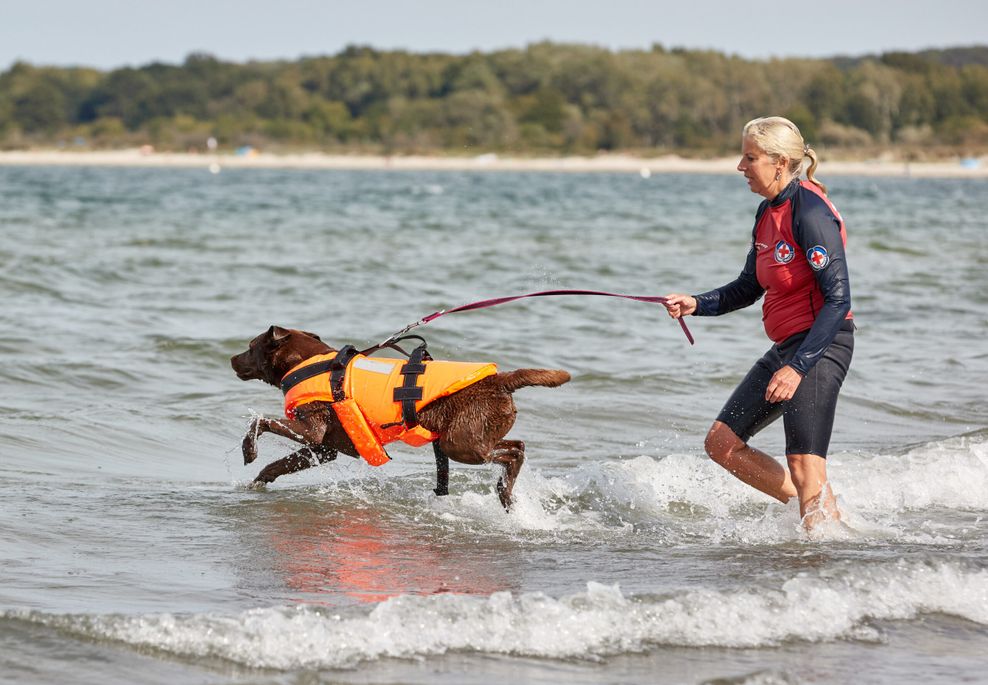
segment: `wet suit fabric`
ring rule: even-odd
[[[786,454],[812,454],[827,457],[839,392],[851,362],[854,347],[853,322],[847,319],[843,324],[831,343],[818,361],[802,380],[792,398],[788,401],[771,403],[765,399],[767,386],[775,372],[791,361],[807,334],[796,334],[782,343],[773,345],[754,365],[726,402],[717,419],[726,424],[744,443],[782,415],[786,440]]]

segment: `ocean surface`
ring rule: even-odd
[[[734,279],[744,260],[757,201],[740,176],[513,173],[0,167],[0,682],[57,684],[366,683],[988,683],[988,181],[829,177],[820,171],[846,221],[856,331],[856,354],[839,405],[828,469],[848,526],[803,532],[795,501],[785,506],[741,484],[703,455],[704,432],[736,383],[767,347],[757,306],[721,318],[690,319],[695,347],[658,305],[599,297],[539,298],[443,317],[420,329],[436,358],[567,369],[574,379],[558,389],[526,388],[515,393],[520,416],[510,436],[527,442],[527,457],[510,514],[500,508],[494,490],[498,469],[452,464],[451,495],[435,497],[432,450],[393,447],[393,462],[379,469],[346,457],[254,491],[247,486],[263,465],[295,449],[286,439],[264,435],[257,463],[244,467],[239,445],[251,416],[282,411],[277,388],[236,379],[228,359],[272,323],[315,331],[332,344],[371,345],[425,314],[475,300],[555,288],[586,288],[642,295],[703,291]],[[754,445],[782,457],[781,424],[754,438]]]

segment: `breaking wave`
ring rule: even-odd
[[[87,639],[106,640],[186,658],[217,658],[248,667],[280,670],[350,668],[367,661],[440,655],[450,652],[511,655],[555,659],[601,659],[618,654],[644,652],[657,645],[736,648],[769,647],[792,641],[822,642],[843,639],[873,642],[882,640],[882,631],[874,622],[909,619],[936,611],[988,626],[988,572],[950,563],[898,563],[820,572],[819,576],[798,575],[773,588],[748,588],[734,591],[688,590],[665,596],[626,596],[618,587],[589,582],[586,591],[558,598],[539,593],[512,594],[504,591],[485,596],[443,594],[423,596],[405,595],[376,604],[368,611],[358,608],[342,611],[313,606],[258,608],[237,614],[55,615],[32,611],[4,611],[1,618],[39,624]]]

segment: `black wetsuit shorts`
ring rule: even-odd
[[[854,323],[847,319],[821,357],[801,381],[793,397],[789,401],[770,403],[765,398],[766,389],[773,375],[792,358],[808,332],[796,334],[769,349],[755,364],[727,401],[717,419],[727,425],[744,443],[779,417],[783,416],[786,441],[786,454],[814,454],[826,458],[832,431],[838,395],[852,359],[854,340]]]

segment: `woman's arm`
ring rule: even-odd
[[[851,308],[851,294],[844,246],[840,231],[840,222],[823,200],[814,196],[804,198],[798,217],[794,217],[793,232],[795,239],[810,265],[824,298],[824,302],[809,332],[788,365],[804,376],[822,356],[836,335]]]
[[[701,316],[717,316],[749,306],[757,301],[764,294],[764,289],[758,282],[756,275],[756,252],[753,242],[744,266],[738,277],[733,281],[719,288],[694,296],[697,304],[694,315]]]

